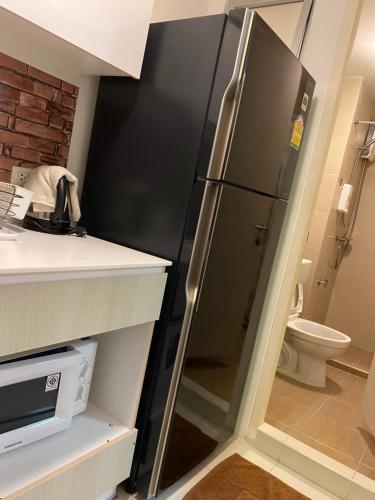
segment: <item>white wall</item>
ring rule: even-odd
[[[157,22],[173,20],[208,15],[209,5],[214,0],[155,0],[150,22]]]

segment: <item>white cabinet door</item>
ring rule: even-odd
[[[17,18],[9,20],[9,13],[18,16],[18,23],[27,22],[24,27],[24,35],[28,42],[32,41],[29,35],[31,31],[37,43],[43,35],[40,30],[47,32],[53,40],[50,44],[55,45],[60,40],[71,45],[72,52],[78,49],[129,75],[139,77],[151,15],[153,0],[66,0],[62,1],[58,0],[0,0],[0,25],[2,29],[9,22],[17,22]],[[49,50],[47,39],[45,39],[45,50]]]

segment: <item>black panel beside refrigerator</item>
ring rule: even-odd
[[[89,234],[174,261],[169,273],[160,319],[156,324],[136,424],[138,435],[131,475],[126,484],[128,491],[147,491],[151,482],[150,494],[173,483],[203,459],[217,444],[233,432],[267,286],[289,196],[314,88],[314,81],[296,58],[256,13],[241,8],[228,14],[154,24],[150,29],[140,81],[108,77],[101,79],[82,199],[83,220]]]

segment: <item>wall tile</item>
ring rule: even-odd
[[[338,176],[334,174],[330,174],[324,173],[323,176],[318,196],[315,209],[324,211],[329,212],[331,208],[332,204],[332,200],[334,196],[337,184]]]

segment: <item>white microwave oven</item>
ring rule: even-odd
[[[0,454],[4,453],[67,429],[71,424],[73,416],[86,410],[97,346],[97,341],[90,339],[85,339],[66,345],[57,347],[44,351],[36,351],[17,358],[0,360]]]

